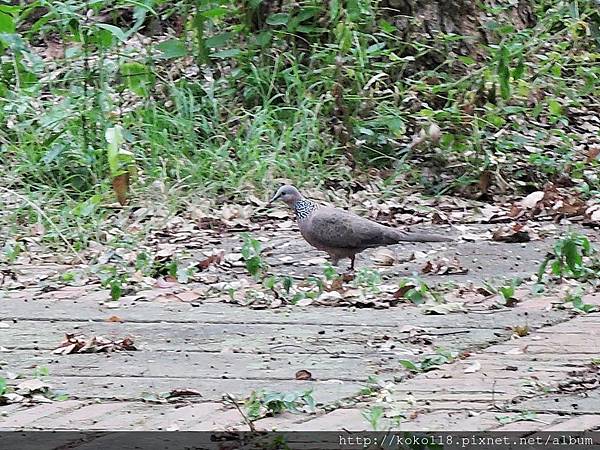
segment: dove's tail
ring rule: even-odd
[[[415,232],[411,232],[400,230],[395,229],[395,236],[398,242],[447,242],[454,241],[454,239],[450,237],[434,234]]]

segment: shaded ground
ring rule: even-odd
[[[124,296],[119,302],[110,302],[107,291],[94,285],[64,287],[35,281],[50,272],[65,272],[62,266],[14,266],[20,277],[31,281],[3,292],[0,337],[2,374],[20,374],[28,380],[42,367],[48,368],[42,378],[55,390],[67,392],[69,400],[40,404],[18,403],[0,406],[0,429],[189,430],[248,429],[239,411],[223,398],[228,394],[243,400],[255,389],[285,392],[312,389],[318,410],[295,414],[288,413],[255,421],[256,428],[288,430],[372,429],[362,413],[377,404],[386,410],[380,426],[403,430],[551,429],[558,425],[570,430],[600,428],[597,360],[600,341],[600,313],[578,316],[553,304],[563,304],[560,298],[522,294],[515,308],[500,307],[494,295],[465,301],[462,312],[430,316],[406,300],[386,309],[359,308],[360,304],[343,307],[283,305],[271,309],[251,302],[246,307],[231,303],[232,292],[218,296],[206,286],[248,278],[243,268],[235,264],[213,267],[200,275],[201,281],[183,285],[173,283]],[[459,257],[467,275],[423,276],[430,285],[451,279],[462,285],[497,279],[529,276],[535,271],[554,238],[522,244],[506,244],[484,241],[394,247],[399,260],[407,259],[416,251],[438,250],[435,256]],[[292,230],[264,235],[269,263],[276,274],[288,273],[299,279],[321,273],[320,254],[308,248]],[[58,355],[52,353],[67,333],[118,339],[131,335],[138,351]],[[434,354],[439,346],[458,353],[458,358],[434,371],[412,375],[398,363],[401,358],[417,363]],[[419,271],[423,264],[418,259],[379,269],[384,282],[396,285],[401,277]],[[237,235],[228,235],[218,243],[230,255],[242,245]],[[160,394],[178,389],[195,390],[197,395],[162,399]],[[314,380],[296,380],[297,371],[308,370]],[[372,264],[373,252],[362,255],[359,267]],[[513,327],[528,327],[531,334],[518,338]],[[213,246],[210,234],[201,238],[205,248]],[[583,298],[588,303],[600,303],[598,294]],[[21,383],[21,378],[8,380],[12,386]],[[586,230],[593,239],[598,237],[597,231]],[[483,225],[475,234],[486,236]],[[385,289],[378,295],[392,297]]]

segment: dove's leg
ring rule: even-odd
[[[350,271],[354,271],[355,260],[356,256],[354,255],[350,257],[351,263],[349,269]]]

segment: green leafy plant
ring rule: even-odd
[[[380,422],[384,414],[384,410],[382,406],[377,405],[370,408],[361,412],[362,415],[365,419],[370,424],[373,431],[379,431]]]
[[[262,251],[260,241],[251,237],[249,234],[244,234],[243,237],[244,241],[241,252],[246,268],[250,275],[256,278],[266,269],[267,265],[261,256]]]
[[[311,389],[303,392],[280,392],[260,390],[256,390],[251,393],[245,403],[245,407],[247,415],[250,420],[255,420],[266,415],[276,415],[286,411],[293,412],[297,412],[302,408],[306,407],[313,411],[315,407],[315,403]]]
[[[438,369],[441,365],[453,362],[458,357],[458,353],[441,348],[437,348],[435,355],[427,356],[418,362],[413,362],[409,360],[403,359],[399,361],[405,368],[414,373],[420,373]]]
[[[379,288],[378,286],[382,283],[381,276],[377,271],[371,269],[365,268],[360,268],[356,273],[353,282],[355,286],[365,288],[370,291],[376,293],[380,292]]]
[[[400,280],[399,288],[394,295],[395,298],[405,298],[415,304],[420,305],[432,300],[439,303],[443,302],[443,298],[440,293],[437,292],[433,289],[423,280],[417,277]]]
[[[291,289],[293,285],[293,279],[289,276],[280,277],[274,276],[269,276],[263,279],[263,285],[268,289],[274,294],[276,298],[282,298],[286,299],[289,297]]]
[[[331,264],[327,263],[324,267],[323,270],[323,274],[326,280],[330,281],[338,277],[337,270]]]
[[[588,304],[583,301],[582,294],[583,294],[581,288],[576,290],[568,293],[564,301],[572,304],[574,310],[580,313],[586,314],[592,312],[598,311],[598,305]]]
[[[496,420],[497,420],[503,425],[521,421],[537,421],[537,413],[530,411],[524,411],[516,415],[511,416],[507,415],[500,416],[496,416]]]
[[[495,294],[499,294],[501,297],[501,304],[505,306],[514,306],[518,300],[515,296],[516,290],[523,282],[520,278],[514,278],[500,287],[496,287],[489,283],[484,283],[486,289]]]
[[[33,375],[36,378],[42,378],[49,375],[49,369],[45,366],[36,366],[34,370]]]
[[[376,377],[372,375],[368,377],[366,385],[360,389],[359,394],[365,396],[371,396],[375,394],[381,390],[380,380]]]
[[[584,265],[584,257],[590,256],[594,250],[590,243],[589,239],[584,235],[576,233],[570,233],[555,243],[553,247],[553,251],[548,254],[540,267],[538,271],[538,282],[541,282],[549,264],[553,275],[557,276],[562,280],[565,276],[570,276],[574,278],[580,278],[595,273],[592,270]]]
[[[119,272],[116,265],[112,264],[107,264],[97,267],[93,267],[92,270],[100,278],[101,286],[110,290],[111,299],[115,301],[120,299],[123,294],[124,286],[127,282],[127,275]]]

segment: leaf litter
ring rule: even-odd
[[[90,338],[86,338],[80,335],[66,334],[65,340],[59,344],[57,348],[52,351],[53,354],[62,355],[67,355],[77,353],[108,353],[118,351],[133,351],[137,350],[132,337],[126,337],[122,339],[114,340],[106,338],[102,336],[94,336]]]

